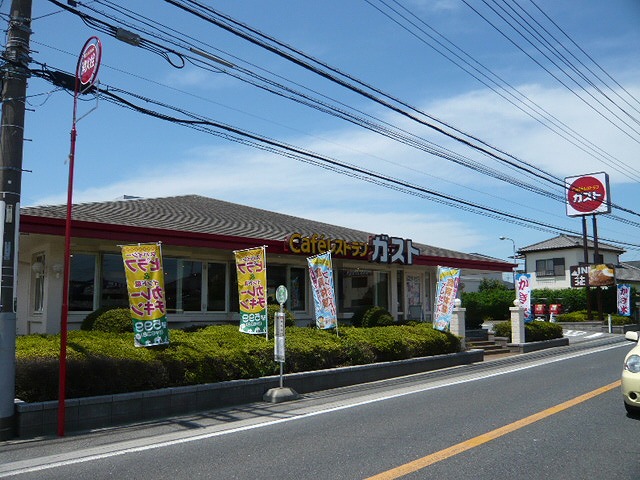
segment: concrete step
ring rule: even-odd
[[[510,353],[510,349],[504,346],[493,341],[468,341],[467,344],[467,349],[480,349],[484,350],[485,355],[492,355],[499,354]]]

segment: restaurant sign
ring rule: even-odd
[[[590,265],[570,266],[570,280],[572,288],[587,287],[592,287],[611,286],[615,285],[615,269],[613,265],[603,264],[594,264]]]
[[[413,246],[411,239],[406,239],[384,235],[376,235],[369,238],[368,242],[355,241],[326,237],[322,234],[315,233],[309,236],[304,236],[300,233],[292,233],[285,241],[285,248],[295,254],[316,255],[326,252],[330,252],[334,255],[356,259],[366,259],[374,263],[396,263],[412,265],[414,256],[421,254],[419,249]]]

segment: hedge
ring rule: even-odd
[[[541,321],[534,321],[524,324],[525,330],[525,342],[530,342],[548,340],[563,337],[563,331],[562,326],[556,323]],[[493,330],[496,337],[508,337],[510,342],[512,340],[511,327],[511,321],[500,322],[493,325]]]
[[[148,348],[134,348],[131,333],[109,333],[93,331],[72,331],[68,334],[67,357],[67,397],[72,398],[92,396],[259,377],[273,375],[279,373],[279,364],[273,360],[273,339],[239,333],[237,325],[209,326],[196,332],[170,330],[170,345]],[[360,329],[353,327],[340,327],[338,336],[335,332],[299,327],[287,327],[285,372],[290,373],[457,352],[460,348],[460,339],[452,334],[434,330],[430,324],[409,325]],[[59,335],[30,335],[17,337],[16,346],[16,396],[26,402],[53,400],[58,396]]]

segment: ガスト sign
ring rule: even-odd
[[[600,213],[609,213],[611,210],[609,194],[609,185],[608,174],[603,172],[574,177],[565,177],[567,216],[579,216]]]

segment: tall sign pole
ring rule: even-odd
[[[77,115],[78,97],[90,89],[96,81],[101,59],[102,48],[100,40],[95,36],[87,39],[78,59],[76,70],[73,111],[69,160],[69,167],[67,201],[64,250],[63,284],[61,318],[61,332],[59,366],[58,430],[58,436],[64,436],[65,428],[66,371],[67,355],[68,311],[68,304],[70,276],[72,207],[73,201],[73,183],[75,152],[77,134],[76,125],[78,119]]]
[[[21,187],[25,108],[27,81],[29,74],[28,65],[30,60],[29,49],[32,0],[12,0],[6,47],[3,57],[6,62],[2,70],[2,117],[0,135],[0,181],[2,189],[0,193],[0,227],[2,239],[2,254],[0,284],[0,440],[5,440],[13,436],[15,385],[16,296],[17,267],[18,263],[19,215]]]
[[[588,264],[587,228],[586,215],[593,215],[594,245],[594,263],[601,263],[599,256],[598,245],[597,224],[596,215],[600,213],[610,213],[611,207],[609,180],[608,174],[604,172],[590,174],[565,178],[566,196],[566,211],[568,216],[572,217],[581,216],[582,220],[584,249],[584,263]],[[588,319],[592,318],[590,299],[590,287],[587,281],[586,287]],[[598,288],[598,299],[599,319],[602,320],[602,306],[599,286]]]

